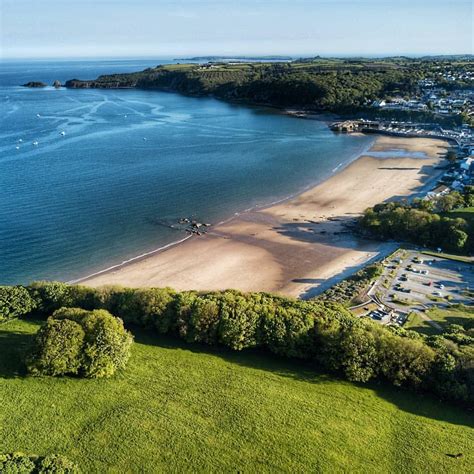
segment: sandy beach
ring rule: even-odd
[[[180,244],[145,258],[83,280],[82,284],[93,286],[116,284],[134,287],[172,287],[176,289],[216,290],[234,288],[246,291],[269,291],[297,297],[310,297],[369,261],[393,249],[395,244],[361,241],[351,234],[347,226],[368,207],[385,200],[413,196],[433,184],[441,172],[439,168],[449,144],[441,140],[379,136],[366,156],[362,156],[328,180],[292,199],[268,208],[244,213],[216,227],[211,227],[207,235],[193,237]],[[383,158],[377,156],[382,151]]]

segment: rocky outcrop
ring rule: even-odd
[[[95,88],[110,89],[129,88],[133,88],[137,86],[137,81],[132,79],[126,78],[118,78],[104,76],[94,80],[82,80],[74,79],[66,81],[65,86],[67,88]]]
[[[53,85],[53,87],[57,88],[61,88],[62,86],[61,82],[59,80],[55,80],[52,85]]]
[[[39,81],[31,81],[23,85],[23,87],[36,88],[40,88],[47,87],[47,84],[44,83]]]

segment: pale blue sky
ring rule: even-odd
[[[55,57],[174,57],[186,55],[226,54],[258,55],[267,54],[316,55],[452,54],[473,52],[473,9],[471,0],[219,0],[0,0],[1,18],[0,42],[1,54],[3,58],[26,57],[50,58]]]

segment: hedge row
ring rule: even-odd
[[[0,454],[0,472],[6,474],[79,474],[80,470],[74,463],[64,456],[54,454],[42,457],[36,456],[31,456],[18,452],[14,453]]]
[[[60,307],[80,307],[88,310],[105,309],[125,322],[154,330],[162,334],[176,335],[187,341],[226,346],[234,350],[258,347],[282,356],[307,360],[316,366],[340,373],[352,381],[364,382],[380,377],[395,385],[430,390],[443,397],[463,402],[474,401],[474,347],[472,330],[467,331],[463,339],[436,337],[427,338],[411,331],[384,328],[367,319],[356,318],[346,309],[340,305],[328,302],[294,300],[264,293],[243,293],[232,291],[203,293],[191,292],[176,292],[170,289],[134,289],[107,287],[96,289],[59,283],[38,282],[27,287],[38,313],[48,316]]]

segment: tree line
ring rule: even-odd
[[[91,288],[55,282],[38,282],[26,287],[0,287],[0,313],[5,318],[40,316],[47,317],[57,312],[71,316],[71,311],[60,308],[77,308],[72,313],[102,310],[122,319],[129,329],[137,326],[159,333],[182,338],[186,341],[226,347],[233,350],[260,348],[280,356],[304,360],[315,367],[336,373],[358,383],[380,378],[394,385],[422,391],[430,391],[441,397],[463,403],[474,402],[474,327],[466,327],[461,331],[428,337],[398,328],[385,328],[374,323],[369,319],[355,317],[341,305],[327,301],[301,301],[264,293],[244,293],[233,291],[199,293],[194,291],[176,292],[168,288],[135,289],[116,287]],[[76,335],[83,337],[77,327],[73,327]],[[57,313],[50,321],[58,321]]]
[[[474,206],[474,186],[466,186],[463,193],[453,192],[435,199],[416,199],[411,203],[404,201],[382,203],[366,210],[363,216],[359,221],[359,229],[370,236],[383,240],[392,239],[412,242],[421,245],[461,253],[472,253],[474,249],[474,233],[472,227],[472,222],[460,217],[456,217],[456,213],[449,213],[454,210]]]

